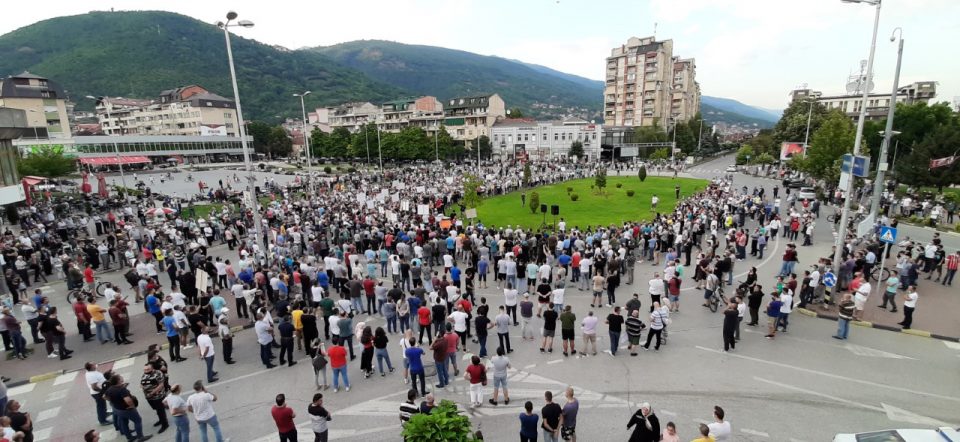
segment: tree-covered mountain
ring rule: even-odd
[[[191,84],[198,84],[222,96],[233,97],[223,32],[214,25],[175,13],[154,11],[96,12],[45,20],[0,36],[0,75],[7,76],[27,70],[59,82],[81,108],[91,109],[94,103],[82,98],[87,95],[104,95],[143,98],[154,98],[163,90]],[[247,119],[273,119],[275,115],[300,116],[300,103],[291,94],[311,90],[310,103],[325,105],[354,100],[385,101],[404,95],[404,91],[343,67],[316,51],[290,51],[233,35],[231,39],[241,97]]]
[[[518,107],[528,116],[555,117],[575,115],[590,119],[601,118],[602,90],[587,86],[591,80],[557,72],[541,66],[531,65],[503,58],[432,46],[413,45],[377,40],[361,40],[313,49],[348,67],[359,70],[375,79],[410,91],[417,94],[433,95],[443,99],[475,93],[498,93],[510,108]]]

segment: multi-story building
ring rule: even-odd
[[[424,96],[422,97],[396,100],[381,104],[381,112],[378,124],[381,130],[389,132],[398,132],[407,127],[419,127],[431,134],[438,130],[443,123],[444,119],[443,105],[434,96]]]
[[[671,103],[671,85],[674,73],[672,40],[656,41],[654,37],[639,38],[631,37],[625,44],[612,49],[610,57],[606,57],[606,79],[604,93],[604,124],[615,126],[657,126],[667,129]]]
[[[579,119],[569,119],[561,121],[536,121],[532,119],[502,119],[493,124],[491,140],[493,155],[503,158],[528,158],[532,160],[545,160],[566,158],[573,143],[579,141],[583,144],[584,156],[581,160],[597,159],[600,155],[600,140],[602,136],[602,126]]]
[[[791,101],[804,101],[813,99],[822,104],[828,109],[838,109],[853,120],[858,119],[863,101],[862,92],[849,92],[844,94],[830,95],[824,95],[819,91],[812,90],[808,88],[801,88],[791,92]],[[928,102],[936,97],[937,82],[933,81],[921,81],[899,87],[896,99],[897,103]],[[887,116],[891,99],[891,93],[870,93],[867,100],[866,120],[884,120]]]
[[[497,94],[485,94],[452,98],[444,103],[443,111],[445,116],[444,123],[446,129],[455,140],[475,140],[482,136],[490,136],[490,129],[496,121],[506,116],[506,107],[502,98]]]
[[[4,107],[22,110],[26,111],[27,125],[33,128],[39,128],[38,133],[45,133],[47,138],[57,139],[70,137],[71,133],[66,105],[66,93],[59,84],[46,78],[27,72],[21,74],[0,79],[0,107]]]
[[[376,122],[381,108],[369,102],[352,102],[326,108],[327,122],[332,130],[342,126],[347,129],[352,133],[359,131],[361,127],[369,122]]]
[[[157,100],[135,99],[116,97],[102,97],[97,100],[96,112],[102,131],[108,135],[169,135],[192,136],[239,136],[239,125],[234,101],[212,93],[196,84],[184,87],[162,91]]]
[[[25,190],[17,169],[17,163],[19,156],[18,148],[14,146],[13,140],[24,136],[32,131],[27,122],[28,116],[25,110],[14,108],[0,107],[0,205],[10,204],[22,201],[26,198]]]
[[[671,105],[670,116],[673,121],[681,122],[688,121],[696,116],[700,109],[700,87],[696,80],[696,64],[694,58],[682,59],[678,57],[674,57],[673,62],[673,74],[671,90]]]

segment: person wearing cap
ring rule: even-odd
[[[233,334],[228,323],[228,318],[226,314],[230,311],[226,307],[221,310],[221,314],[218,319],[218,324],[217,326],[222,345],[223,360],[227,364],[233,364],[236,362],[232,359],[233,339]]]
[[[519,307],[521,319],[521,336],[523,340],[535,340],[533,329],[531,325],[533,314],[533,303],[530,299],[530,294],[526,292],[522,295],[522,299],[519,303]]]

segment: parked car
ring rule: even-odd
[[[737,172],[738,170],[737,166],[735,165],[730,165],[724,170],[729,173]]]
[[[956,429],[947,427],[943,427],[936,429],[896,429],[850,434],[838,434],[834,437],[833,442],[960,442],[960,428]]]
[[[807,184],[804,179],[788,178],[782,181],[783,188],[799,188],[803,187]]]
[[[817,195],[815,189],[812,187],[801,187],[797,195],[799,200],[804,200],[804,199],[812,201],[816,199]]]

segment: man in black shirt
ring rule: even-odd
[[[142,420],[136,408],[137,404],[136,400],[127,388],[128,384],[124,382],[122,376],[114,374],[110,379],[110,385],[105,394],[107,398],[114,410],[115,427],[130,441],[144,441],[153,437],[143,435]],[[134,432],[129,429],[129,422],[134,422]]]
[[[479,315],[475,318],[476,334],[477,341],[480,345],[480,350],[478,356],[482,358],[487,356],[486,342],[488,335],[488,329],[493,326],[490,320],[486,315],[486,310],[484,313]]]
[[[548,391],[544,393],[546,404],[542,409],[541,414],[542,422],[541,426],[543,430],[545,441],[551,440],[555,441],[558,440],[559,430],[559,423],[562,412],[561,406],[553,402],[552,401],[552,392]]]
[[[32,442],[34,437],[33,434],[33,422],[29,413],[20,411],[21,404],[16,400],[10,400],[6,407],[6,414],[10,419],[12,429],[17,432],[22,432],[24,435],[23,442]]]
[[[294,359],[293,350],[295,328],[291,321],[290,315],[283,317],[277,328],[280,336],[280,350],[279,361],[282,366],[288,360],[288,366],[292,366],[297,363]]]
[[[51,338],[53,339],[52,343],[47,344],[48,349],[52,347],[54,343],[57,346],[60,360],[68,359],[72,357],[73,350],[66,349],[65,344],[65,330],[58,318],[57,307],[50,307],[48,315],[43,324],[41,331],[46,330]]]
[[[552,346],[556,328],[556,324],[558,317],[558,315],[554,308],[554,304],[550,303],[548,308],[542,313],[543,323],[543,340],[541,344],[540,351],[542,353],[546,351],[552,353]]]
[[[624,322],[624,319],[620,312],[620,306],[615,306],[612,313],[608,314],[605,323],[609,325],[610,348],[611,354],[615,357],[619,345],[619,341],[622,330],[622,326]]]

